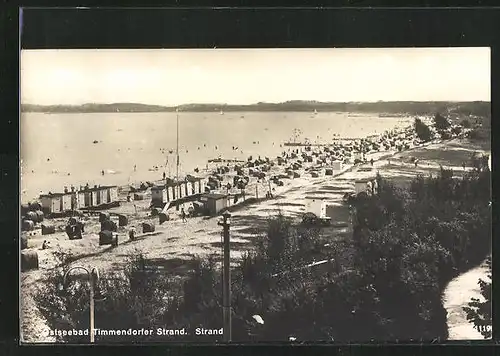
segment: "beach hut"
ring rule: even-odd
[[[90,207],[93,205],[92,202],[92,196],[91,191],[87,190],[82,190],[77,193],[78,198],[77,200],[77,204],[78,208],[85,208]]]
[[[336,161],[332,162],[332,168],[333,170],[338,171],[342,170],[342,162],[340,161]]]
[[[164,202],[168,202],[175,199],[176,195],[175,188],[175,186],[171,184],[168,184],[166,188],[166,199],[164,199]]]
[[[214,216],[226,208],[228,204],[228,196],[225,194],[219,194],[213,193],[211,194],[206,194],[201,197],[201,200],[204,204],[206,210],[210,216]]]
[[[114,185],[112,186],[93,186],[95,187],[88,190],[91,191],[92,196],[91,201],[87,206],[96,206],[104,204],[110,204],[118,201],[118,187]]]
[[[33,269],[38,269],[39,265],[38,255],[36,251],[21,251],[21,271],[27,271]]]
[[[182,198],[186,196],[185,182],[179,182],[178,185],[178,189],[177,187],[179,198]]]
[[[100,204],[107,204],[108,202],[108,194],[107,189],[103,187],[103,188],[98,190],[98,192]]]
[[[323,199],[319,198],[316,198],[306,197],[305,206],[307,214],[308,213],[312,213],[317,216],[321,217],[324,216],[323,209]]]
[[[62,202],[62,194],[58,193],[48,193],[50,194],[40,195],[40,199],[42,207],[42,209],[48,212],[49,213],[59,213],[61,212]]]
[[[193,182],[188,181],[188,183],[187,181],[185,185],[186,187],[186,196],[190,196],[194,194],[193,183]]]
[[[73,194],[71,193],[63,193],[61,197],[61,212],[70,211],[72,210],[72,198]]]
[[[71,210],[73,211],[81,208],[80,204],[79,206],[79,201],[80,197],[78,192],[72,192],[71,197]]]
[[[200,194],[204,192],[207,182],[207,179],[205,178],[200,178],[198,186],[199,192]]]
[[[97,186],[95,186],[91,191],[91,200],[92,204],[89,206],[98,206],[101,204],[100,200],[100,196],[98,193]]]
[[[167,202],[168,202],[167,193],[167,189],[165,189],[165,186],[156,186],[151,188],[151,202],[152,206],[156,207],[160,207]]]

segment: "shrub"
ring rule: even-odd
[[[438,132],[439,131],[447,130],[451,125],[448,119],[441,114],[437,112],[433,119],[434,126]]]
[[[430,141],[432,138],[432,133],[427,125],[424,123],[418,118],[416,118],[414,123],[414,127],[417,137],[421,140],[425,142]]]
[[[467,137],[472,140],[477,141],[490,140],[490,133],[488,130],[481,128],[475,128],[468,132]]]
[[[460,125],[464,128],[471,128],[472,126],[471,122],[469,120],[465,119],[463,119],[460,123]]]

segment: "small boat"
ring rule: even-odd
[[[96,144],[100,141],[97,140],[94,140],[93,143]]]

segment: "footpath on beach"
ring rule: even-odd
[[[447,312],[447,321],[449,336],[449,340],[484,340],[484,338],[478,330],[474,328],[473,324],[467,320],[463,307],[466,307],[473,297],[483,301],[478,283],[479,279],[488,281],[487,276],[489,272],[485,262],[480,265],[454,278],[446,287],[442,297],[443,305]]]

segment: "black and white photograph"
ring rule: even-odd
[[[452,340],[483,340],[492,338],[491,286],[492,267],[490,49],[486,47],[407,48],[167,49],[41,49],[20,51],[20,338],[22,343],[239,343],[284,342],[380,343],[402,341],[437,343]]]

